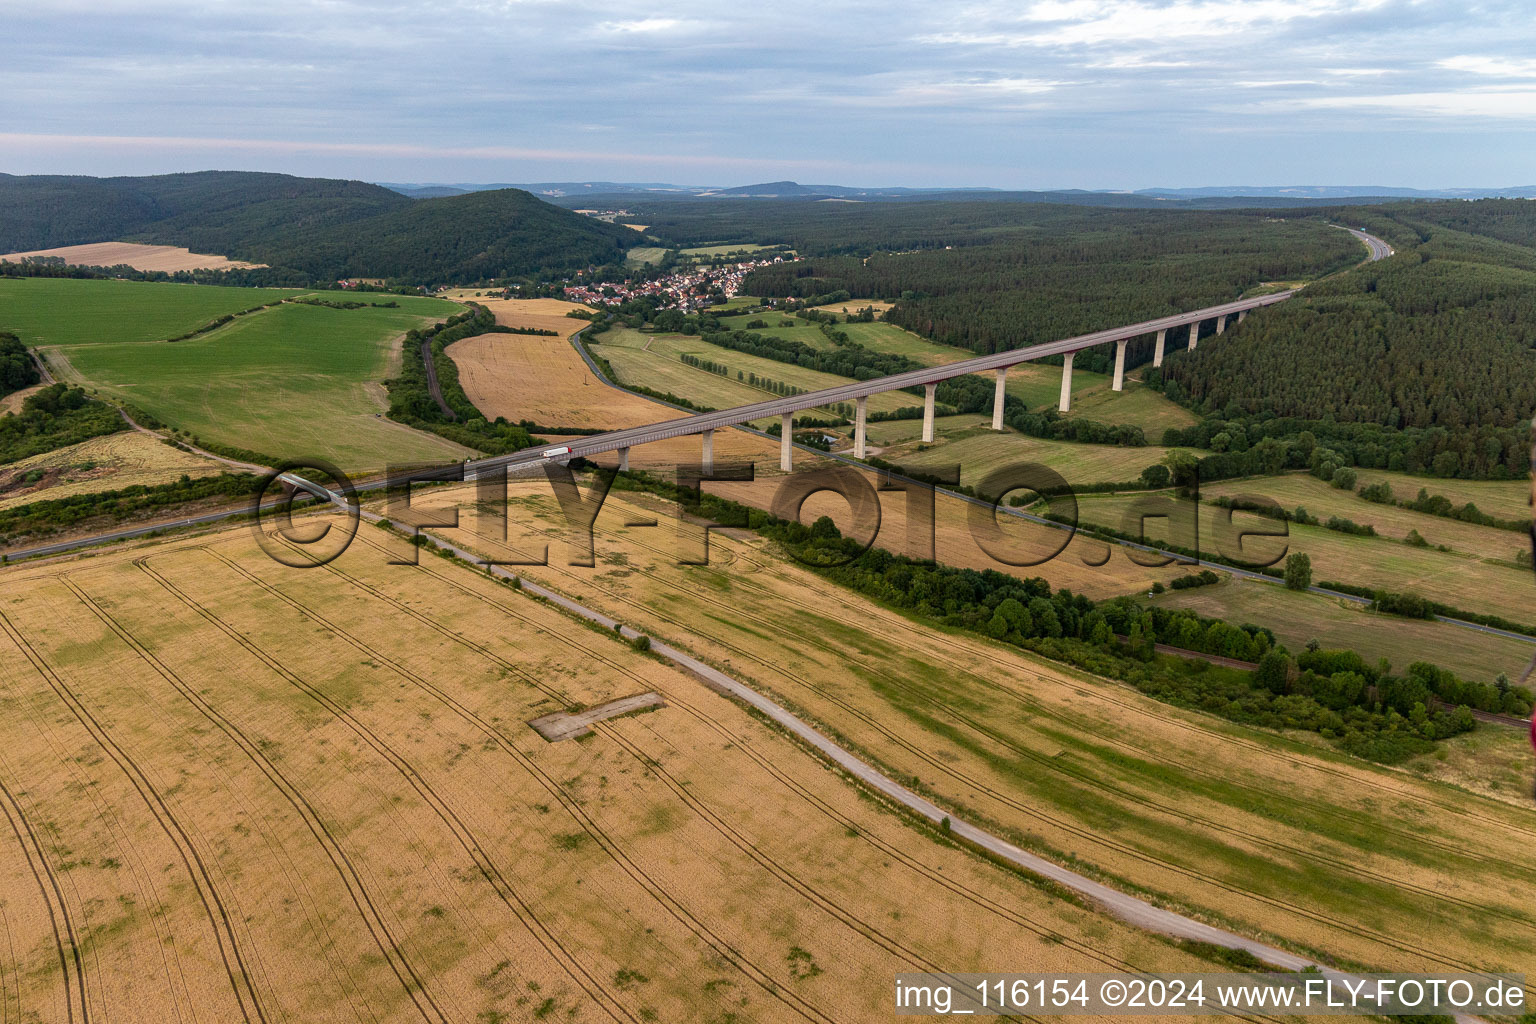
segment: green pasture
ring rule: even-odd
[[[467,449],[381,417],[388,404],[382,382],[398,366],[398,342],[405,331],[453,315],[461,307],[441,299],[402,298],[398,309],[367,308],[346,310],[289,303],[240,318],[207,334],[174,343],[145,340],[145,327],[116,332],[117,340],[80,341],[80,333],[57,335],[76,341],[43,345],[56,371],[206,440],[279,458],[321,457],[349,471],[378,470],[392,463],[460,458]]]

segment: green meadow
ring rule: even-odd
[[[222,316],[302,293],[289,289],[260,289],[133,281],[35,278],[0,279],[0,329],[15,332],[27,345],[66,346],[89,343],[157,341],[184,334]]]
[[[354,472],[380,469],[391,463],[462,458],[467,449],[381,417],[388,404],[382,382],[398,367],[400,339],[406,331],[453,315],[460,307],[445,300],[375,295],[362,301],[397,302],[398,308],[365,307],[347,310],[288,303],[243,316],[205,334],[172,343],[161,339],[191,330],[221,316],[295,293],[280,291],[112,281],[0,281],[0,286],[46,284],[54,288],[4,287],[0,322],[43,350],[56,374],[144,411],[203,440],[280,459],[318,456]]]

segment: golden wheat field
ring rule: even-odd
[[[135,430],[125,430],[20,460],[0,468],[0,510],[44,499],[57,499],[79,494],[118,489],[135,485],[152,486],[173,482],[185,475],[195,478],[224,472],[229,468],[214,461],[163,443],[157,438]]]
[[[884,1021],[893,972],[1025,965],[1034,970],[1193,970],[1203,961],[951,845],[862,793],[803,749],[688,675],[467,566],[426,555],[421,566],[388,565],[389,534],[366,524],[348,552],[325,568],[289,569],[265,557],[248,527],[0,573],[0,847],[0,1008],[14,1020],[422,1021]],[[597,723],[587,739],[547,743],[526,722],[647,691],[662,695],[663,708]]]
[[[18,262],[27,258],[60,258],[70,265],[109,267],[123,265],[142,271],[158,271],[172,273],[177,271],[255,269],[266,265],[235,260],[222,256],[193,253],[184,247],[117,242],[102,242],[0,255],[0,260]]]
[[[573,349],[569,337],[585,325],[585,321],[564,316],[566,311],[583,307],[553,299],[532,300],[477,300],[493,311],[500,325],[555,330],[558,335],[491,334],[468,338],[450,345],[447,351],[459,370],[460,382],[467,396],[490,420],[502,415],[513,422],[528,420],[542,426],[579,426],[612,429],[641,425],[670,417],[669,409],[608,387],[595,377]]]
[[[707,565],[680,565],[679,554],[700,555],[698,528],[679,528],[675,507],[649,494],[611,493],[597,519],[593,568],[569,565],[564,522],[545,484],[513,487],[505,542],[465,491],[435,491],[427,505],[461,508],[460,528],[436,531],[482,556],[518,563],[548,561],[514,570],[702,659],[766,692],[939,802],[1047,856],[1238,930],[1378,969],[1419,970],[1531,963],[1536,954],[1536,914],[1524,897],[1536,880],[1536,815],[1525,800],[1495,801],[1421,778],[1417,768],[1391,769],[1348,758],[1303,733],[1294,739],[1165,705],[1122,684],[1055,664],[1008,646],[915,621],[825,580],[787,560],[755,535],[714,532]],[[1451,750],[1495,740],[1517,756],[1524,739],[1513,729],[1450,744]]]

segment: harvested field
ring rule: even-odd
[[[27,258],[58,258],[73,266],[111,267],[125,265],[140,271],[157,271],[171,273],[178,271],[209,270],[253,269],[267,265],[234,260],[218,255],[196,254],[185,248],[165,245],[149,245],[121,242],[104,242],[0,255],[0,261],[18,262]]]
[[[691,401],[714,408],[727,408],[777,397],[777,392],[747,383],[753,375],[809,392],[850,383],[851,379],[712,345],[701,338],[677,334],[650,334],[627,328],[615,328],[595,337],[594,352],[612,364],[621,384],[637,385],[683,397]],[[922,396],[896,391],[869,396],[870,412],[888,412],[922,405]],[[721,375],[684,363],[680,358],[684,353],[729,367],[730,375]],[[831,416],[826,409],[806,414]]]
[[[892,301],[868,299],[852,299],[842,302],[832,303],[814,307],[809,307],[817,311],[837,315],[857,313],[867,308],[873,308],[877,316],[885,313],[895,305]]]
[[[1510,560],[1505,564],[1462,552],[1415,547],[1388,538],[1351,535],[1317,526],[1268,522],[1271,527],[1288,526],[1288,538],[1263,542],[1265,551],[1285,549],[1309,554],[1315,582],[1335,581],[1398,592],[1411,592],[1460,610],[1511,617],[1536,618],[1511,604],[1511,595],[1529,592],[1531,570],[1517,568],[1512,559],[1520,543],[1519,535],[1508,531],[1503,557]],[[1138,495],[1083,495],[1078,498],[1082,523],[1123,528],[1123,518]],[[1217,537],[1218,522],[1227,511],[1202,502],[1199,508],[1199,529],[1203,538]],[[1166,520],[1148,520],[1147,535],[1155,540],[1168,537]],[[1263,494],[1262,481],[1253,481],[1252,491]],[[1506,532],[1481,528],[1500,539]]]
[[[1300,506],[1323,521],[1334,515],[1373,527],[1383,537],[1402,541],[1415,529],[1431,546],[1444,545],[1463,553],[1512,561],[1516,551],[1530,548],[1529,538],[1521,533],[1430,515],[1391,505],[1367,502],[1354,491],[1336,488],[1309,473],[1294,473],[1276,477],[1224,482],[1201,486],[1202,499],[1209,500],[1222,496],[1255,495],[1270,499],[1289,512]]]
[[[1058,896],[907,823],[777,732],[690,677],[466,567],[427,556],[420,568],[385,564],[385,533],[366,526],[351,550],[323,570],[289,570],[260,555],[248,528],[46,566],[0,570],[10,599],[0,617],[0,804],[11,827],[1,834],[0,881],[8,940],[3,1005],[19,1019],[473,1021],[887,1020],[890,977],[897,970],[983,970],[1004,962],[1044,970],[1195,971],[1209,963]],[[651,713],[595,723],[590,739],[549,744],[524,723],[539,715],[652,690],[667,706]]]
[[[185,475],[195,478],[224,472],[229,468],[212,460],[172,447],[149,435],[130,429],[24,459],[0,468],[0,510],[37,501],[140,485],[149,486],[170,483]]]
[[[930,467],[960,464],[962,484],[975,486],[990,472],[1002,466],[1024,462],[1043,464],[1057,472],[1072,485],[1136,482],[1143,468],[1161,461],[1169,450],[1159,446],[1123,447],[1054,441],[1026,436],[1011,430],[1000,432],[991,430],[989,417],[969,429],[953,433],[925,447],[914,439],[899,444],[882,454],[881,458],[903,465]]]
[[[1316,594],[1291,591],[1280,586],[1230,577],[1217,585],[1168,592],[1148,599],[1149,603],[1192,609],[1203,615],[1223,618],[1233,623],[1264,623],[1292,651],[1301,651],[1310,640],[1317,639],[1325,649],[1353,649],[1371,662],[1384,657],[1401,673],[1415,660],[1426,660],[1472,680],[1491,681],[1501,672],[1516,680],[1534,652],[1527,642],[1442,623],[1369,612],[1360,604]]]
[[[47,385],[39,384],[16,390],[0,399],[0,415],[11,413],[19,414],[22,410],[25,400]]]
[[[498,323],[514,327],[532,327],[560,331],[557,336],[505,334],[492,334],[463,339],[447,349],[457,368],[464,392],[489,420],[502,416],[512,422],[527,420],[542,426],[577,426],[587,428],[618,429],[669,419],[676,413],[661,405],[618,392],[596,379],[572,346],[568,338],[587,323],[564,315],[564,310],[580,308],[573,304],[550,300],[480,300],[496,314]]]
[[[610,496],[598,519],[595,569],[567,566],[560,543],[550,547],[550,564],[517,570],[629,625],[694,653],[799,710],[946,806],[1001,830],[1030,848],[1245,930],[1380,969],[1426,969],[1435,964],[1527,964],[1536,953],[1536,917],[1521,896],[1536,882],[1536,819],[1526,805],[1509,806],[1286,738],[1157,703],[1124,686],[1051,664],[1012,648],[914,622],[780,559],[755,537],[716,534],[709,566],[678,565],[666,503],[628,492]],[[529,530],[540,544],[559,536],[559,514],[544,486],[518,486],[512,504],[520,538],[508,545],[479,536],[464,492],[462,528],[442,533],[465,547],[506,560],[530,555]],[[623,525],[643,518],[659,519],[661,529]],[[433,502],[452,503],[452,492],[432,492]]]
[[[1443,495],[1458,506],[1471,502],[1484,512],[1500,518],[1517,520],[1531,517],[1530,488],[1528,480],[1482,481],[1441,478],[1360,468],[1357,472],[1357,487],[1383,482],[1391,486],[1398,500],[1413,500],[1421,488],[1433,495]]]

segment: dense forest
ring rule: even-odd
[[[1015,208],[1006,204],[905,204],[873,210],[853,236],[870,247],[871,256],[819,256],[757,271],[743,285],[750,294],[802,298],[846,291],[853,299],[898,298],[886,319],[931,340],[987,354],[1228,301],[1265,282],[1319,276],[1359,260],[1359,243],[1319,220],[1284,220],[1247,213],[1202,213],[1186,211],[1127,211],[1053,207]],[[1077,366],[1097,372],[1107,371],[1114,353],[1109,346],[1080,354]],[[1152,339],[1139,339],[1127,351],[1131,366],[1151,359]],[[791,234],[801,251],[814,250],[825,242],[817,232]],[[918,241],[917,251],[884,251],[880,243]],[[985,213],[1002,214],[989,226]],[[827,216],[847,221],[848,213]]]
[[[30,177],[0,176],[0,253],[110,240],[167,244],[269,265],[277,271],[299,272],[315,283],[358,277],[427,284],[472,282],[495,278],[538,277],[621,260],[626,247],[640,240],[637,232],[571,213],[514,188],[416,201],[384,188],[359,182],[246,172],[203,172],[138,178]]]
[[[1297,299],[1257,313],[1224,337],[1165,364],[1162,376],[1167,393],[1212,417],[1240,424],[1251,441],[1257,433],[1274,433],[1273,417],[1297,420],[1289,430],[1308,429],[1336,448],[1348,448],[1353,464],[1390,466],[1451,476],[1520,475],[1526,463],[1525,424],[1536,407],[1536,249],[1463,231],[1466,226],[1536,240],[1536,203],[1494,200],[1471,203],[1413,204],[1372,210],[1373,230],[1388,221],[1399,249],[1396,256],[1309,286]]]

